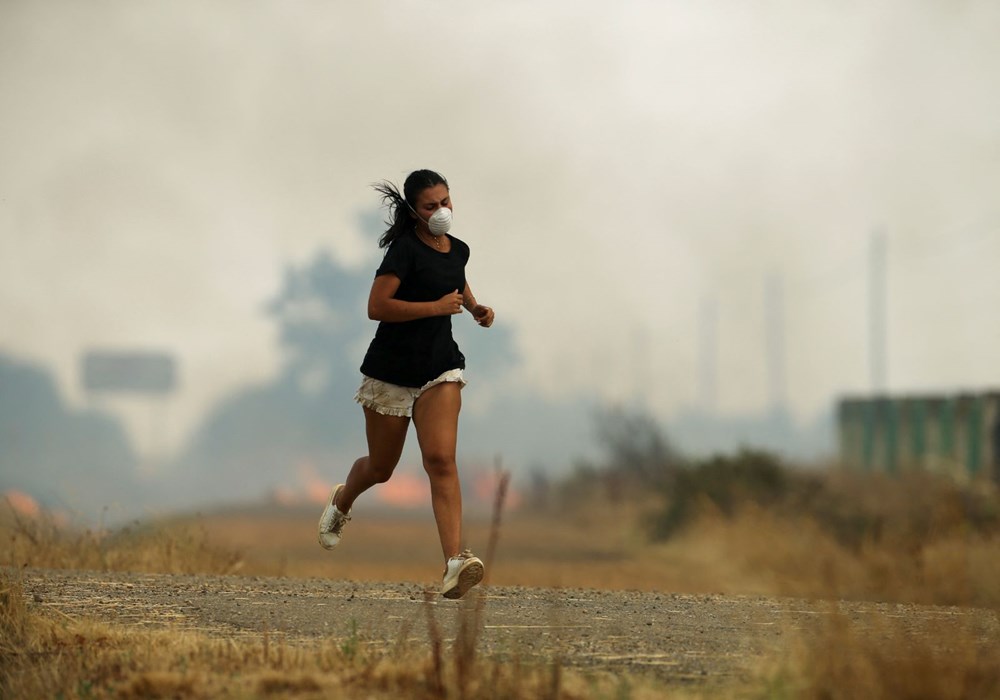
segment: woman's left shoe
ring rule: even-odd
[[[333,549],[339,544],[344,526],[351,520],[350,510],[346,514],[341,512],[334,504],[340,490],[344,488],[344,484],[340,484],[334,487],[329,500],[319,520],[318,527],[318,542],[326,549]]]
[[[441,593],[446,599],[460,599],[470,589],[482,581],[485,571],[482,561],[467,548],[459,555],[449,558],[445,570],[442,584]]]

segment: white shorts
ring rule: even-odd
[[[411,417],[414,403],[423,392],[436,385],[447,382],[457,382],[462,388],[468,383],[464,378],[462,369],[456,368],[445,372],[418,388],[400,386],[385,382],[363,375],[362,382],[353,399],[363,406],[383,415]]]

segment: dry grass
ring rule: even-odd
[[[929,538],[913,551],[902,552],[884,543],[869,540],[856,549],[844,545],[809,518],[785,516],[747,505],[734,518],[724,518],[708,509],[677,538],[652,549],[650,557],[683,572],[682,590],[745,594],[784,595],[812,598],[951,605],[1000,609],[1000,534],[954,533]]]
[[[33,518],[20,515],[0,502],[0,536],[10,544],[0,564],[16,567],[55,568],[183,574],[197,573],[230,574],[240,571],[244,564],[242,556],[232,548],[212,542],[208,531],[202,523],[191,521],[144,524],[136,522],[129,526],[113,529],[103,527],[79,529],[58,524],[54,519],[44,514]]]
[[[851,624],[844,614],[831,614],[825,627],[812,639],[800,642],[789,658],[778,663],[762,677],[762,695],[773,698],[794,698],[822,700],[919,700],[928,699],[941,700],[986,699],[1000,697],[1000,645],[984,640],[978,626],[966,617],[943,618],[932,639],[908,630],[902,622],[886,617],[875,617],[867,629]]]

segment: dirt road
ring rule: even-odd
[[[995,612],[960,608],[864,603],[828,603],[776,598],[587,590],[491,587],[483,589],[480,646],[482,652],[548,661],[557,657],[564,665],[651,673],[671,681],[707,683],[743,676],[764,657],[789,650],[793,644],[821,632],[835,611],[862,633],[885,634],[886,619],[906,635],[934,640],[947,625],[972,625],[985,645],[1000,639],[1000,623]],[[421,585],[256,577],[185,576],[30,570],[23,572],[24,587],[31,605],[56,609],[71,616],[87,616],[119,624],[193,629],[226,636],[280,634],[291,643],[308,643],[319,638],[356,638],[359,643],[383,647],[396,644],[427,645],[430,611],[446,638],[453,640],[462,615],[471,615],[475,600],[447,601],[436,596],[428,603]]]

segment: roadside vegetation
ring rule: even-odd
[[[966,606],[1000,611],[1000,489],[985,479],[967,483],[910,468],[895,476],[847,470],[834,465],[824,469],[795,467],[768,453],[749,449],[737,453],[696,460],[682,458],[648,417],[615,412],[603,417],[607,455],[601,464],[581,464],[573,475],[552,489],[555,510],[613,513],[629,511],[649,550],[676,560],[718,560],[717,580],[722,592],[779,594],[821,598]],[[697,589],[702,581],[689,582]]]

